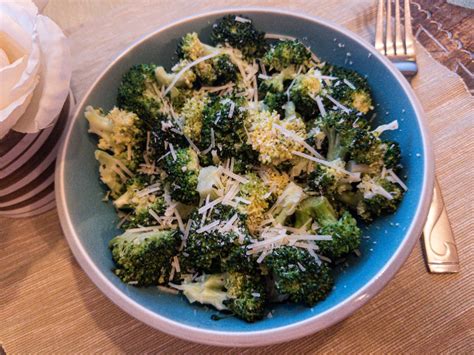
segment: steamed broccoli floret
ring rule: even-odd
[[[333,81],[330,90],[331,94],[334,98],[345,106],[351,109],[354,109],[365,114],[373,109],[371,95],[367,80],[357,73],[357,72],[340,67],[332,66],[334,67],[329,67],[323,68],[323,73],[339,78]]]
[[[361,232],[357,225],[356,221],[348,211],[344,212],[339,220],[336,213],[329,201],[325,196],[320,197],[311,197],[303,201],[298,208],[295,214],[296,218],[295,227],[298,228],[308,224],[308,220],[312,219],[317,222],[319,226],[318,233],[322,235],[328,235],[332,236],[332,240],[328,241],[318,241],[317,244],[322,254],[327,256],[336,258],[353,251],[358,248],[360,244]]]
[[[337,198],[351,208],[356,211],[357,215],[367,222],[371,222],[376,218],[383,215],[395,213],[403,197],[404,191],[399,185],[384,178],[372,178],[369,176],[364,176],[361,183],[357,184],[357,192],[344,192]]]
[[[307,63],[311,57],[311,53],[300,41],[296,40],[284,40],[278,42],[272,46],[265,54],[262,59],[262,62],[266,65],[279,71],[283,70],[291,65],[299,66]]]
[[[202,215],[197,211],[190,215],[191,225],[190,230],[183,253],[186,257],[182,258],[184,267],[190,270],[207,273],[212,273],[230,271],[248,271],[252,270],[254,265],[250,257],[246,255],[246,246],[249,242],[249,236],[245,224],[245,218],[236,210],[228,206],[218,205],[213,208],[212,212],[207,215],[202,225]],[[233,222],[234,227],[223,228],[227,221],[237,214],[237,219]],[[209,230],[201,231],[201,228],[217,221],[221,222]]]
[[[231,60],[229,55],[223,53],[198,64],[192,68],[203,85],[219,85],[224,84],[230,81],[235,81],[237,77],[237,68]],[[210,46],[201,42],[196,32],[186,34],[186,35],[182,38],[177,50],[178,57],[185,60],[194,61],[202,57],[224,50]]]
[[[236,316],[248,322],[253,322],[263,318],[265,307],[265,292],[261,278],[257,276],[248,275],[240,273],[226,273],[222,274],[204,275],[198,278],[193,282],[184,283],[180,285],[172,285],[176,288],[182,291],[190,303],[198,302],[198,303],[211,305],[218,310],[227,310],[231,312]]]
[[[115,207],[118,209],[129,210],[130,213],[127,219],[122,226],[125,229],[154,225],[158,223],[154,217],[150,214],[150,210],[153,210],[156,215],[163,215],[166,209],[167,205],[163,195],[163,189],[156,190],[159,186],[155,181],[154,186],[154,192],[150,193],[143,193],[144,189],[152,183],[149,176],[142,175],[138,175],[126,181],[125,185],[126,191],[113,202]]]
[[[197,154],[193,149],[189,148],[176,149],[175,153],[176,157],[170,154],[165,158],[165,164],[164,169],[168,175],[166,180],[170,185],[170,190],[171,196],[174,200],[188,204],[196,204],[199,200],[199,194],[197,191],[198,178],[199,172],[199,162]]]
[[[301,302],[311,307],[319,301],[324,299],[331,290],[334,282],[328,266],[324,263],[320,264],[314,257],[310,255],[308,251],[300,248],[289,246],[284,246],[275,249],[265,258],[264,262],[272,277],[276,291],[281,295],[288,296],[289,300],[297,303]]]
[[[156,159],[160,159],[164,154],[169,153],[168,145],[172,144],[175,149],[184,148],[189,144],[183,134],[180,133],[181,129],[177,122],[172,118],[161,113],[157,118],[155,126],[147,127],[150,133],[149,147],[153,150]]]
[[[118,89],[117,104],[119,108],[136,113],[142,120],[152,121],[159,113],[162,106],[162,98],[155,75],[156,66],[153,64],[140,64],[132,67],[128,72],[124,74]]]
[[[214,136],[215,149],[220,158],[227,158],[234,157],[237,161],[241,162],[242,170],[247,170],[245,166],[252,166],[257,159],[257,155],[247,142],[247,135],[244,128],[244,122],[246,115],[244,104],[245,100],[241,98],[236,98],[232,96],[217,96],[210,99],[203,111],[203,121],[201,135],[201,139],[199,145],[200,149],[205,151],[212,145],[212,137]]]
[[[133,174],[126,166],[125,162],[111,155],[104,151],[100,150],[95,150],[95,159],[99,161],[99,168],[100,178],[103,183],[107,185],[110,190],[112,198],[117,198],[124,191],[125,183]]]
[[[308,119],[312,118],[317,112],[318,108],[315,98],[320,93],[322,88],[320,79],[315,76],[314,70],[310,70],[306,73],[297,75],[294,84],[291,88],[290,92],[291,100],[295,103],[296,109],[303,116]]]
[[[177,230],[161,230],[163,231],[141,232],[127,232],[112,239],[109,244],[116,267],[114,272],[123,282],[132,284],[138,286],[146,286],[162,284],[166,283],[171,267],[171,258],[178,253],[178,249],[181,243],[181,239]]]
[[[265,53],[266,47],[266,43],[264,38],[265,34],[264,32],[257,31],[253,25],[251,20],[243,16],[228,15],[223,18],[214,24],[211,36],[212,41],[217,45],[230,46],[239,49],[246,58],[255,58],[259,57]]]
[[[290,182],[279,197],[276,203],[272,207],[270,211],[274,219],[276,224],[284,225],[287,218],[293,214],[301,201],[306,197],[302,187],[292,182]]]
[[[251,111],[247,120],[247,129],[249,138],[253,149],[259,153],[259,161],[265,164],[269,164],[278,165],[293,158],[293,151],[301,151],[303,148],[301,144],[296,141],[294,137],[289,137],[280,131],[282,129],[290,132],[303,140],[306,138],[306,130],[304,122],[298,116],[289,117],[282,120],[276,112],[271,112],[264,110],[262,111]],[[282,127],[279,129],[275,128],[276,126]]]

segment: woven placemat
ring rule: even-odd
[[[420,246],[416,247],[402,269],[382,292],[347,320],[314,335],[287,343],[251,350],[257,352],[280,353],[303,353],[326,352],[346,353],[401,352],[420,353],[449,351],[473,353],[474,283],[473,279],[474,255],[472,246],[473,214],[473,118],[474,102],[460,78],[430,57],[422,47],[417,46],[420,73],[412,84],[427,113],[435,147],[437,171],[458,245],[462,268],[458,275],[431,275],[426,272]],[[216,348],[187,342],[162,333],[142,324],[113,305],[90,281],[74,260],[62,235],[56,214],[51,212],[39,217],[21,221],[0,220],[1,275],[0,314],[0,341],[8,353],[39,352],[135,352],[242,353],[250,350]],[[76,29],[70,36],[74,61],[73,90],[79,101],[93,81],[115,56],[139,37],[165,24],[182,17],[226,6],[274,6],[330,19],[343,25],[372,42],[374,33],[375,1],[291,1],[228,1],[153,1],[141,0],[120,7],[93,22]]]

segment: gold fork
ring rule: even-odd
[[[416,56],[411,21],[410,0],[404,0],[404,25],[402,29],[400,17],[400,0],[395,0],[394,11],[394,19],[392,19],[392,0],[378,0],[375,41],[375,48],[395,65],[407,79],[411,79],[417,72]],[[423,232],[423,243],[425,254],[425,260],[429,271],[433,273],[455,273],[460,271],[459,259],[455,242],[440,189],[436,177],[433,198]]]

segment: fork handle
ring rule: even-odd
[[[423,231],[423,244],[428,268],[431,273],[456,273],[460,271],[459,260],[456,245],[442,196],[437,180],[435,178],[435,184],[433,194],[433,198],[426,222]]]
[[[417,68],[416,62],[408,60],[398,60],[395,58],[391,58],[392,63],[396,66],[399,71],[408,79],[410,79],[417,74],[418,69]]]

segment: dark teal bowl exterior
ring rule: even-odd
[[[356,309],[381,288],[381,284],[365,294],[362,290],[379,278],[391,278],[403,260],[393,269],[392,263],[395,255],[405,248],[411,249],[416,238],[412,234],[422,227],[413,225],[426,211],[426,200],[431,179],[426,176],[432,173],[431,153],[420,115],[400,76],[388,69],[387,63],[360,43],[359,39],[316,20],[278,12],[272,13],[259,10],[236,11],[250,16],[256,27],[267,32],[297,37],[310,46],[320,59],[355,70],[367,76],[376,106],[376,124],[386,123],[395,119],[399,120],[400,130],[384,133],[382,137],[397,140],[402,147],[404,168],[402,176],[407,176],[406,183],[409,189],[397,213],[381,219],[363,230],[365,236],[360,249],[363,256],[350,258],[348,267],[337,268],[335,288],[326,299],[311,308],[286,304],[273,306],[272,317],[251,325],[235,318],[228,318],[218,321],[211,320],[211,315],[217,313],[206,307],[189,304],[185,298],[161,292],[156,288],[137,288],[123,284],[112,272],[113,265],[108,246],[109,240],[118,234],[116,214],[111,204],[102,202],[104,188],[99,184],[98,165],[94,158],[97,139],[87,133],[88,125],[82,114],[87,105],[102,107],[107,110],[114,106],[116,91],[122,75],[133,64],[153,62],[169,66],[179,38],[188,31],[197,31],[204,40],[208,39],[211,25],[222,13],[202,16],[176,24],[148,37],[123,55],[108,68],[78,108],[63,149],[58,167],[58,200],[62,224],[75,255],[92,278],[107,295],[112,288],[115,296],[110,297],[128,311],[141,319],[139,313],[147,314],[145,322],[169,332],[172,326],[199,328],[198,332],[209,334],[209,340],[190,336],[191,340],[225,344],[225,340],[212,339],[212,331],[217,331],[216,338],[223,332],[238,333],[242,340],[229,345],[245,345],[262,344],[266,341],[245,341],[245,334],[260,331],[271,331],[294,325],[336,311],[332,320],[339,320],[342,316],[337,314],[337,308],[344,304],[345,309],[352,307],[344,316]],[[166,327],[150,320],[154,314],[170,319]],[[187,338],[182,329],[175,334]],[[331,319],[327,319],[321,324],[325,326],[331,323]],[[122,303],[123,297],[128,298],[126,306]],[[271,342],[288,339],[284,336]],[[410,250],[402,252],[404,259]],[[137,306],[138,313],[129,308]],[[320,324],[312,329],[317,330],[321,328]],[[348,302],[355,302],[351,307]]]

